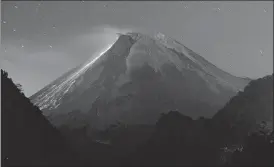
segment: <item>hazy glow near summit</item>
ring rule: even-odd
[[[85,64],[77,71],[69,76],[58,85],[59,86],[53,85],[53,89],[49,92],[47,93],[49,94],[44,97],[45,99],[46,97],[46,101],[51,98],[57,93],[55,92],[59,92],[59,91],[64,89],[64,91],[65,93],[69,91],[71,87],[75,82],[78,77],[79,77],[89,69],[93,64],[109,50],[115,42],[113,44],[109,45],[102,51],[97,53],[97,57],[94,58],[89,61]],[[40,109],[47,107],[47,106],[42,104],[40,107]],[[58,105],[54,106],[57,107]]]
[[[93,64],[101,57],[111,48],[114,43],[110,45],[109,45],[102,51],[98,54],[99,55],[94,58],[92,57],[93,58],[89,61],[88,62],[87,64],[82,67],[79,71],[79,73],[82,72],[84,72]]]
[[[128,32],[139,32],[143,34],[158,31],[181,43],[200,55],[213,64],[235,76],[257,78],[273,73],[273,6],[271,2],[202,2],[169,2],[165,1],[159,2],[123,2],[75,1],[71,2],[61,1],[56,2],[50,1],[37,2],[33,1],[3,1],[1,7],[2,12],[1,31],[1,45],[0,62],[1,68],[7,71],[12,79],[23,86],[24,93],[28,97],[35,93],[73,68],[85,64],[98,56],[98,52],[116,41],[117,33],[124,34]]]
[[[99,54],[94,53],[96,54],[94,55],[98,55],[94,58],[92,56],[91,60],[88,61],[83,67],[79,69],[76,73],[72,74],[73,75],[69,77],[68,80],[73,80],[77,78],[77,77],[83,73],[89,68],[101,57],[110,49],[115,42],[109,45],[104,49],[102,50],[104,51],[99,52]]]

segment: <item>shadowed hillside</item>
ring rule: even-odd
[[[231,142],[242,142],[244,135],[257,130],[261,123],[263,122],[267,125],[265,126],[270,129],[271,132],[273,125],[273,75],[270,75],[256,80],[251,81],[245,88],[243,92],[240,92],[227,103],[213,118],[214,124],[215,122],[215,127],[222,127],[229,131],[229,133],[225,134],[222,136]]]
[[[212,119],[208,119],[202,118],[194,120],[175,111],[170,112],[161,116],[156,125],[156,131],[147,143],[132,155],[125,163],[132,165],[158,165],[162,164],[169,165],[252,165],[273,165],[274,147],[274,141],[272,129],[273,115],[273,75],[252,81],[243,92],[240,92],[227,103],[224,108],[217,113]]]
[[[56,166],[71,165],[69,166],[86,165],[90,166],[99,165],[107,165],[114,164],[117,158],[113,152],[111,147],[91,141],[93,140],[87,136],[85,129],[76,129],[72,130],[65,128],[67,130],[61,129],[56,129],[44,116],[39,108],[33,105],[28,98],[25,97],[20,84],[15,85],[12,80],[8,76],[7,72],[1,70],[1,88],[2,92],[1,97],[2,110],[1,117],[2,127],[1,131],[2,133],[2,166],[39,166],[43,165]]]
[[[53,163],[56,164],[60,163],[64,161],[69,161],[65,158],[70,154],[66,147],[64,140],[62,136],[57,129],[54,128],[49,122],[42,114],[38,107],[34,106],[24,95],[19,84],[16,86],[5,71],[1,70],[1,88],[2,92],[1,96],[2,102],[1,115],[2,129],[2,161],[4,166],[17,165],[49,165]]]
[[[5,72],[1,70],[2,90],[2,153],[3,166],[12,166],[71,165],[75,166],[84,165],[92,166],[99,165],[218,165],[274,165],[273,158],[274,152],[274,140],[271,126],[273,121],[273,89],[272,85],[273,81],[273,75],[269,76],[250,82],[243,92],[240,92],[234,97],[211,119],[201,117],[195,120],[188,116],[183,115],[177,111],[171,111],[161,115],[155,125],[130,125],[119,121],[103,131],[89,132],[87,126],[70,129],[69,126],[63,126],[57,129],[51,125],[38,108],[31,103],[24,95],[20,85],[15,85]],[[72,114],[76,114],[80,112],[76,110]]]
[[[162,115],[157,122],[155,131],[149,141],[141,147],[134,153],[127,158],[124,163],[130,165],[197,165],[215,165],[218,157],[218,147],[210,142],[209,130],[205,128],[205,124],[207,124],[208,119],[193,120],[189,117],[183,115],[176,111],[172,111]]]

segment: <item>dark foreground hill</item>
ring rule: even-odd
[[[8,78],[7,72],[1,70],[1,127],[2,145],[1,143],[2,150],[1,154],[2,162],[2,166],[62,166],[71,165],[75,166],[80,165],[109,165],[114,163],[116,156],[112,152],[111,147],[106,145],[94,142],[88,137],[83,129],[65,130],[56,129],[45,117],[42,113],[40,109],[32,104],[29,99],[24,96],[20,84],[14,84],[12,79]]]
[[[215,127],[223,127],[230,130],[229,136],[222,135],[232,142],[238,142],[243,139],[244,135],[256,131],[260,127],[263,122],[270,133],[272,131],[273,123],[273,75],[270,75],[256,80],[251,81],[245,88],[243,92],[240,92],[229,101],[218,113],[214,115],[213,120],[215,124]]]
[[[156,125],[156,129],[149,141],[131,156],[126,162],[132,165],[136,164],[157,165],[236,165],[274,165],[273,156],[274,158],[274,141],[272,129],[273,121],[273,75],[252,81],[242,92],[240,92],[234,97],[211,119],[206,119],[202,117],[200,119],[194,120],[177,112],[172,111],[167,114],[163,114],[158,121]]]
[[[271,108],[273,99],[272,90],[273,75],[253,81],[241,92],[230,100],[224,108],[211,119],[201,117],[195,120],[176,111],[172,111],[166,114],[162,114],[155,125],[129,125],[119,122],[104,131],[96,133],[88,134],[86,128],[70,130],[67,126],[57,129],[53,127],[36,106],[33,106],[29,99],[24,96],[18,85],[16,86],[8,76],[6,72],[1,71],[2,89],[2,111],[1,115],[2,127],[2,158],[3,166],[33,166],[50,165],[59,166],[70,165],[77,166],[86,165],[90,166],[105,165],[201,165],[274,165],[273,158],[273,132],[268,127],[269,122],[273,121],[271,113]],[[240,122],[236,119],[240,113],[244,113]],[[244,101],[234,99],[242,99],[245,97]],[[256,109],[250,111],[251,107]],[[99,136],[100,140],[96,140]]]
[[[39,165],[43,164],[45,165],[56,164],[61,163],[64,159],[70,155],[70,153],[65,144],[64,139],[58,130],[52,126],[49,122],[43,115],[39,108],[33,105],[28,98],[26,98],[20,89],[20,85],[15,85],[8,75],[5,71],[1,70],[1,91],[2,89],[1,98],[1,102],[2,106],[1,111],[1,119],[2,127],[1,125],[2,139],[2,161],[5,166],[20,165],[18,166],[27,165]]]

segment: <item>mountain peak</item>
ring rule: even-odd
[[[131,122],[140,121],[144,123],[152,121],[158,118],[157,114],[150,114],[153,116],[146,116],[145,112],[150,112],[151,108],[148,106],[153,106],[153,112],[158,113],[176,109],[187,112],[183,114],[195,117],[200,116],[212,116],[217,110],[217,108],[225,104],[229,98],[234,95],[248,83],[248,81],[233,76],[221,70],[197,54],[178,42],[159,32],[152,35],[135,32],[131,32],[124,34],[117,34],[120,36],[115,43],[111,45],[93,59],[73,70],[64,76],[61,77],[31,97],[33,103],[39,106],[43,110],[45,115],[54,117],[54,123],[56,126],[64,123],[58,115],[65,115],[75,109],[81,110],[81,114],[87,114],[86,117],[91,119],[94,124],[102,126],[106,126],[116,120],[122,119],[127,122]],[[194,106],[201,106],[205,107],[198,109]],[[134,119],[135,116],[140,118]],[[130,114],[127,112],[135,112]]]

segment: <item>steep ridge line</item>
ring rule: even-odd
[[[101,122],[110,123],[115,119],[127,119],[131,120],[134,114],[146,122],[155,120],[159,112],[167,111],[174,108],[186,112],[184,114],[195,117],[202,115],[209,117],[228,101],[229,98],[246,85],[248,81],[233,76],[230,78],[223,75],[218,68],[202,60],[199,55],[192,54],[182,45],[175,45],[173,40],[166,37],[160,34],[160,41],[157,37],[136,33],[129,33],[125,34],[120,34],[116,42],[101,55],[80,66],[65,77],[62,76],[50,84],[47,88],[31,97],[33,103],[43,108],[43,113],[48,116],[55,119],[56,125],[66,121],[63,119],[74,119],[74,117],[79,117],[79,121],[88,118],[92,119],[86,122]],[[75,110],[73,118],[65,116],[69,113]],[[240,83],[235,88],[233,83]]]

